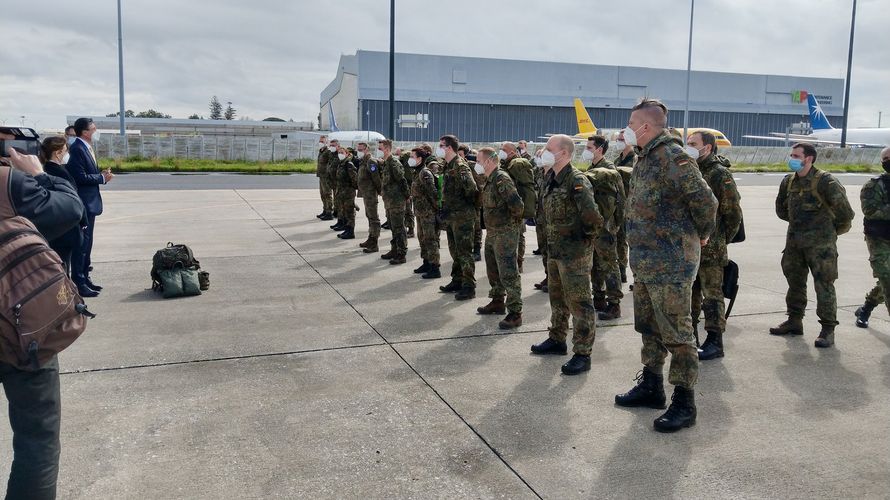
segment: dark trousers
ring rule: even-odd
[[[93,243],[93,236],[96,219],[96,215],[88,215],[86,227],[83,232],[80,246],[73,249],[71,259],[71,269],[72,279],[77,285],[84,284],[89,275],[89,269],[91,265],[91,254]]]
[[[3,386],[9,407],[9,418],[13,436],[13,461],[7,488],[6,499],[55,499],[59,466],[61,406],[58,361],[55,357],[36,372],[22,371],[4,363],[0,363],[0,382]]]

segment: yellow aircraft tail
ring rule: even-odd
[[[578,128],[578,135],[595,135],[598,129],[593,123],[580,98],[574,98],[574,104]]]

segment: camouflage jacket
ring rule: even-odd
[[[604,222],[594,198],[593,190],[588,179],[584,174],[568,164],[557,175],[553,169],[546,175],[543,200],[545,216],[547,223],[547,231],[548,258],[569,260],[581,257],[592,250],[592,240]]]
[[[484,219],[486,223],[486,227],[490,232],[520,225],[524,207],[523,202],[511,177],[502,169],[496,168],[488,178],[483,192],[482,201]]]
[[[414,205],[415,212],[420,215],[428,215],[435,214],[439,207],[439,194],[435,176],[425,164],[416,172],[413,183],[411,185],[411,195]]]
[[[443,190],[442,207],[446,214],[470,211],[475,211],[477,207],[477,197],[478,189],[468,164],[457,155],[451,161],[445,164],[443,172]]]
[[[587,170],[592,170],[596,168],[606,168],[614,170],[615,169],[615,165],[604,157],[603,157],[597,162],[591,164]]]
[[[633,150],[625,156],[623,156],[623,150],[616,159],[615,166],[622,167],[628,167],[633,168],[637,160],[637,155]]]
[[[886,173],[871,179],[861,188],[860,195],[861,204],[863,215],[865,220],[873,220],[890,221],[890,185],[890,173]]]
[[[614,168],[603,167],[604,161],[599,161],[594,168],[590,168],[585,174],[590,182],[593,189],[596,202],[604,221],[602,230],[614,235],[624,223],[625,192],[621,177]]]
[[[337,171],[340,164],[341,163],[338,157],[338,153],[329,151],[327,167],[327,174],[330,185],[335,186],[338,180],[338,173]]]
[[[781,183],[776,201],[776,213],[779,218],[788,222],[786,244],[809,247],[824,244],[834,244],[838,235],[847,232],[855,215],[846,196],[845,187],[830,174],[819,170],[813,165],[805,177],[801,177],[794,173],[788,174]]]
[[[693,160],[685,153],[679,140],[665,131],[642,148],[639,158],[633,170],[627,203],[626,222],[626,235],[630,251],[630,263],[636,279],[644,283],[669,283],[690,282],[694,280],[699,266],[701,253],[701,240],[712,234],[715,228],[717,201]]]
[[[323,178],[327,178],[327,168],[329,160],[330,152],[326,146],[319,149],[317,160],[317,166],[316,173],[317,177]]]
[[[405,175],[405,171],[400,160],[393,155],[391,155],[384,160],[382,170],[382,193],[385,206],[402,206],[410,195],[408,181]]]
[[[381,194],[383,185],[379,164],[380,160],[373,158],[369,155],[365,155],[362,159],[356,159],[357,173],[357,185],[363,196],[376,196]]]
[[[742,211],[740,203],[740,196],[732,174],[725,165],[723,158],[713,154],[698,160],[698,164],[703,177],[708,184],[718,201],[718,209],[716,219],[716,227],[709,240],[708,244],[702,248],[702,254],[701,259],[702,265],[709,265],[726,266],[728,261],[727,245],[737,233],[742,220]]]
[[[336,169],[337,175],[337,184],[338,190],[352,191],[353,195],[358,186],[357,183],[357,169],[354,163],[354,159],[352,155],[348,155],[343,161],[338,161],[339,163]]]

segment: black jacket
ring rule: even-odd
[[[78,225],[68,231],[59,237],[49,241],[51,247],[61,255],[72,248],[79,247],[82,243],[82,227],[87,226],[87,219],[86,210]],[[56,182],[60,180],[68,182],[72,190],[76,190],[76,185],[73,178],[64,166],[51,161],[44,164],[44,171],[50,176],[54,177]]]
[[[30,220],[44,236],[48,240],[56,239],[78,225],[84,213],[84,207],[75,189],[66,181],[44,174],[33,177],[12,168],[10,179],[10,198],[17,214]]]

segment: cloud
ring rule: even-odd
[[[268,0],[248,3],[243,1],[185,2],[169,0],[128,0],[123,4],[126,107],[139,111],[151,108],[183,118],[193,113],[207,115],[210,96],[233,102],[240,115],[259,119],[269,116],[314,121],[321,90],[334,78],[339,56],[361,50],[389,50],[389,2],[358,0],[323,2]],[[397,0],[396,47],[401,52],[677,68],[685,68],[689,10],[687,2],[647,0],[607,3],[573,0],[547,4],[525,0],[509,2]],[[0,54],[0,121],[37,123],[38,128],[61,128],[67,114],[107,114],[118,109],[116,2],[63,2],[56,0],[36,0],[4,6],[0,22],[5,48]],[[850,11],[847,0],[760,2],[752,0],[697,0],[696,8],[693,68],[704,70],[842,78],[845,74]],[[890,110],[890,99],[884,82],[890,80],[890,57],[882,36],[890,5],[880,0],[859,1],[851,96],[851,126],[876,125],[878,110]],[[531,78],[535,75],[504,75],[511,78]]]

